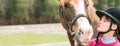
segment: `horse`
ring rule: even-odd
[[[60,0],[59,10],[60,14],[60,22],[61,22],[63,27],[65,28],[70,42],[71,46],[87,46],[89,41],[90,41],[93,35],[93,29],[91,23],[97,22],[93,20],[97,19],[96,18],[95,9],[94,11],[94,9],[92,0]],[[95,16],[93,17],[92,17],[94,13]],[[90,13],[94,12],[93,13],[93,14]],[[91,11],[93,12],[90,12]]]

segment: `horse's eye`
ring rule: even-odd
[[[69,2],[68,4],[67,2],[64,6],[65,8],[69,8],[70,6]]]

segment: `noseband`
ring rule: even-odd
[[[88,17],[82,14],[79,14],[73,18],[71,22],[69,24],[67,21],[64,15],[63,9],[60,7],[59,8],[60,15],[63,19],[65,24],[65,27],[69,30],[70,34],[70,35],[73,39],[75,36],[75,39],[78,43],[79,46],[84,46],[80,44],[81,42],[79,40],[79,36],[77,31],[77,33],[75,32],[73,32],[72,28],[78,18],[82,17],[86,17],[86,18]],[[76,37],[75,35],[76,34]]]

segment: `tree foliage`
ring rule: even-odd
[[[57,18],[59,14],[58,11],[59,0],[0,0],[0,24],[3,23],[10,21],[9,23],[23,22],[28,23],[30,22],[31,23],[35,21],[41,21],[39,22],[35,22],[38,23],[42,23],[44,21],[45,22],[52,21],[56,20],[56,18],[59,19]],[[94,7],[95,5],[96,9],[102,9],[100,10],[105,9],[111,7],[115,7],[120,8],[120,4],[119,6],[120,2],[120,0],[93,0],[95,4]],[[51,18],[54,19],[54,20],[50,20]]]
[[[93,0],[95,4],[95,7],[98,9],[105,9],[111,7],[113,7],[120,8],[120,7],[119,3],[120,5],[120,0]]]
[[[53,16],[57,15],[58,11],[58,1],[54,0],[50,1],[52,0],[36,0],[34,6],[33,5],[34,9],[33,7],[34,11],[34,14],[32,14],[36,17],[41,17],[39,16],[44,17],[55,17]]]

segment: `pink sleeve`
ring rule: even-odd
[[[88,45],[89,46],[95,46],[96,42],[96,39],[94,39],[90,41]]]

